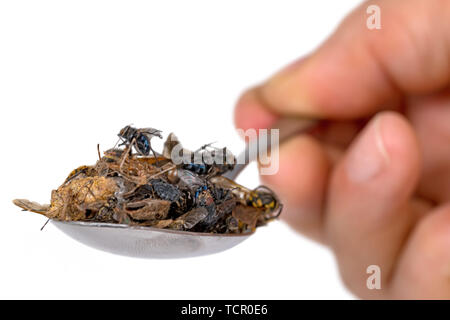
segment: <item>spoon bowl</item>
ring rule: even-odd
[[[224,234],[202,233],[161,229],[149,227],[137,226],[131,226],[120,224],[89,222],[83,222],[51,220],[52,223],[60,230],[74,239],[86,245],[97,249],[115,254],[127,256],[131,257],[163,259],[192,257],[206,255],[220,252],[233,247],[250,237],[253,233],[239,234]]]
[[[106,223],[66,221],[51,220],[56,227],[71,237],[88,246],[111,253],[133,257],[146,258],[181,258],[207,255],[220,252],[233,247],[250,237],[253,233],[239,234],[218,234],[181,231],[148,227]],[[318,124],[317,120],[302,118],[281,118],[271,127],[279,130],[279,144],[296,134],[307,132]],[[233,170],[226,173],[224,177],[234,180],[250,162],[256,159],[256,155],[249,152],[248,146],[238,157],[238,162]],[[278,147],[269,143],[269,147]]]

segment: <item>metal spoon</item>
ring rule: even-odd
[[[183,231],[117,224],[89,222],[78,222],[50,220],[56,227],[79,242],[94,248],[116,254],[141,258],[176,258],[191,257],[211,254],[223,251],[236,245],[250,237],[254,233],[244,234],[214,234]],[[282,118],[274,124],[271,129],[279,129],[279,144],[296,134],[309,130],[317,124],[316,120],[300,118]],[[244,164],[242,161],[249,153],[247,148],[237,157],[238,163],[232,171],[228,172],[223,176],[234,180],[246,166],[250,162],[256,159],[251,155]],[[277,147],[271,144],[272,148]]]

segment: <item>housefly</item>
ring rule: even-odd
[[[128,147],[134,147],[138,154],[145,156],[148,156],[151,150],[156,159],[157,157],[155,152],[151,146],[151,139],[156,136],[162,139],[161,131],[157,129],[151,128],[142,128],[138,129],[130,126],[126,126],[121,129],[118,135],[122,141],[121,145],[125,145]]]

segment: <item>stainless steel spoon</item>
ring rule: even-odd
[[[191,257],[211,254],[223,251],[236,245],[250,237],[254,233],[246,234],[214,234],[183,231],[117,224],[90,222],[78,222],[50,220],[56,227],[74,239],[88,246],[105,251],[116,254],[140,258],[176,258]],[[316,120],[300,118],[283,118],[274,124],[271,129],[279,129],[279,144],[296,134],[309,130],[317,124]],[[256,159],[251,157],[244,163],[240,162],[249,154],[247,147],[238,157],[238,163],[233,171],[227,172],[224,176],[234,180],[246,166],[250,162]],[[272,144],[272,148],[277,147]]]

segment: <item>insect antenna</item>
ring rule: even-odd
[[[101,145],[97,144],[97,149],[99,160],[101,160],[100,146]]]
[[[43,226],[41,227],[40,231],[44,231],[43,230],[50,220],[50,218],[48,219],[47,220]]]
[[[119,138],[113,148],[114,150],[116,148],[120,141],[123,141],[123,139],[119,137]]]
[[[201,150],[203,150],[207,148],[212,146],[214,144],[218,142],[216,141],[209,143],[202,146],[195,151],[194,151],[195,153]],[[220,148],[216,148],[214,147],[212,148],[218,149]]]

